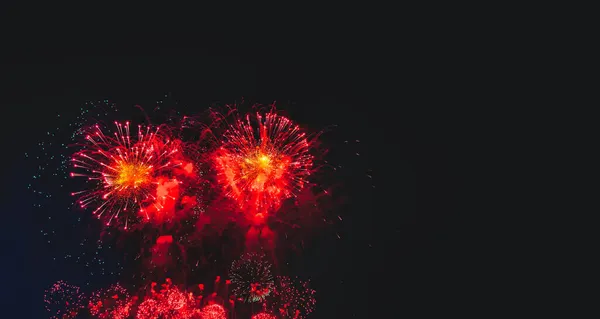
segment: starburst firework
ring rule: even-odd
[[[124,124],[115,122],[117,129],[112,137],[105,135],[97,124],[86,137],[87,143],[80,152],[75,153],[72,159],[74,168],[82,171],[70,173],[72,177],[87,177],[93,188],[73,193],[73,195],[79,196],[78,203],[81,207],[95,206],[94,214],[108,225],[114,222],[123,225],[125,229],[133,222],[137,222],[141,220],[149,220],[150,216],[144,213],[144,205],[161,205],[157,200],[157,177],[163,175],[169,175],[169,170],[181,165],[181,161],[175,160],[174,155],[179,152],[179,143],[170,139],[168,135],[162,134],[158,128],[138,126],[137,137],[131,137],[129,121]]]
[[[278,210],[283,200],[294,196],[307,182],[307,178],[311,173],[313,157],[309,152],[310,144],[304,132],[288,118],[272,113],[262,115],[258,113],[254,116],[247,115],[245,121],[239,120],[229,127],[223,137],[222,145],[217,151],[214,158],[219,177],[219,181],[223,187],[227,196],[234,199],[242,210],[253,218],[260,220],[264,218],[267,214]]]
[[[273,288],[273,277],[271,273],[271,264],[265,260],[264,255],[253,253],[248,253],[232,263],[230,274],[231,281],[234,287],[233,292],[235,296],[247,302],[254,302],[263,301],[271,292]]]

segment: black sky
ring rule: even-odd
[[[458,134],[456,109],[459,103],[452,92],[458,74],[448,71],[452,56],[441,51],[450,48],[444,36],[425,41],[426,33],[388,30],[378,33],[366,28],[333,28],[325,30],[299,30],[263,35],[247,31],[212,33],[154,33],[147,42],[130,32],[106,34],[96,31],[65,39],[41,27],[35,37],[11,36],[1,61],[2,136],[4,144],[2,207],[5,222],[1,231],[4,244],[1,272],[6,278],[1,300],[4,309],[22,309],[23,318],[43,318],[41,291],[57,279],[35,256],[46,254],[34,213],[25,203],[29,173],[22,166],[23,153],[32,148],[48,128],[48,117],[58,112],[75,112],[86,100],[109,99],[123,106],[157,100],[167,93],[186,105],[204,108],[214,102],[229,103],[241,99],[265,103],[276,101],[303,122],[315,127],[338,123],[340,136],[361,140],[361,150],[365,165],[373,170],[375,192],[367,184],[348,187],[356,200],[344,229],[348,238],[343,245],[327,240],[307,258],[307,273],[323,273],[318,280],[324,295],[320,295],[314,318],[348,317],[371,318],[373,313],[402,315],[419,313],[425,309],[443,313],[456,297],[456,284],[461,262],[458,245],[460,234],[456,199],[461,183],[453,141]],[[335,273],[336,282],[326,280],[328,274]],[[333,263],[329,252],[337,249]]]

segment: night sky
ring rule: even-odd
[[[151,109],[157,100],[176,101],[183,112],[205,109],[213,103],[231,103],[241,100],[269,104],[274,101],[298,122],[317,129],[336,123],[336,140],[361,140],[356,147],[360,158],[335,158],[341,163],[349,163],[354,169],[339,175],[350,204],[344,206],[344,222],[331,229],[321,228],[322,235],[315,235],[311,247],[301,254],[293,275],[310,277],[317,292],[317,310],[308,318],[376,318],[375,314],[408,317],[425,312],[443,313],[453,303],[460,280],[459,237],[456,196],[461,186],[453,145],[458,128],[454,127],[452,107],[457,103],[444,81],[451,81],[433,47],[415,47],[412,40],[399,40],[406,48],[398,51],[371,39],[332,34],[315,37],[298,31],[286,37],[298,39],[279,42],[261,39],[255,41],[236,33],[231,40],[221,35],[198,35],[198,46],[190,45],[186,48],[174,44],[185,37],[169,38],[158,35],[155,44],[142,47],[134,40],[87,37],[84,42],[55,42],[42,35],[25,44],[12,46],[3,53],[1,99],[4,122],[1,129],[4,147],[2,201],[4,221],[1,233],[4,244],[1,271],[4,277],[1,301],[4,309],[15,310],[15,318],[44,318],[43,291],[56,280],[64,279],[80,284],[91,280],[78,264],[52,260],[69,252],[57,247],[50,249],[40,231],[44,227],[40,212],[31,205],[32,196],[27,189],[32,173],[24,157],[53,125],[52,119],[57,114],[75,114],[85,101],[109,99],[124,109],[138,103]],[[341,145],[325,145],[330,149],[346,147]],[[58,211],[54,214],[76,214],[68,211]],[[336,231],[343,235],[342,240],[335,237]],[[369,168],[373,179],[365,177]]]

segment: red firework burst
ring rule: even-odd
[[[277,317],[272,314],[264,312],[260,313],[259,313],[253,316],[252,315],[252,319],[277,319]]]
[[[171,140],[168,135],[163,133],[157,128],[138,126],[137,137],[131,137],[129,121],[124,124],[115,122],[117,129],[112,137],[104,134],[98,125],[94,126],[91,131],[86,137],[88,143],[72,157],[73,167],[83,171],[70,173],[74,177],[78,176],[87,177],[93,184],[93,188],[72,194],[79,196],[78,203],[81,207],[95,206],[94,214],[108,225],[114,222],[123,225],[126,230],[130,223],[142,220],[150,220],[150,215],[145,209],[147,205],[153,211],[160,211],[164,206],[164,202],[173,196],[168,192],[159,193],[158,188],[162,185],[166,190],[169,183],[178,183],[177,179],[172,180],[164,176],[170,176],[174,168],[185,165],[182,160],[177,160],[175,156],[180,152],[180,142],[176,140]]]
[[[132,314],[132,309],[136,303],[138,298],[134,296],[134,297],[119,305],[118,307],[114,308],[108,318],[115,319],[125,319],[130,318],[130,314]]]
[[[307,281],[296,280],[294,281],[285,276],[278,276],[276,279],[276,286],[274,292],[274,308],[279,311],[280,315],[284,318],[290,318],[299,319],[304,318],[310,314],[314,309],[316,303],[315,294],[315,290],[311,289]]]
[[[158,292],[154,290],[155,283],[153,284],[151,294],[138,306],[138,310],[136,316],[137,319],[153,319],[157,318],[172,319],[186,319],[197,318],[198,316],[199,309],[196,308],[196,298],[193,293],[187,293],[172,285],[170,280],[168,279],[166,284],[162,284],[162,289]]]
[[[130,307],[127,305],[130,303],[129,294],[125,288],[118,284],[114,284],[108,288],[99,290],[93,293],[89,298],[88,307],[91,315],[101,319],[127,318]]]
[[[217,304],[211,304],[206,306],[200,311],[200,315],[202,319],[226,319],[227,317],[225,309],[221,305]]]
[[[241,210],[248,214],[254,219],[260,221],[268,214],[279,210],[282,200],[295,196],[300,189],[307,183],[306,179],[310,175],[313,162],[313,156],[309,154],[310,144],[304,132],[288,118],[272,113],[268,113],[263,116],[257,112],[256,116],[247,115],[245,121],[239,120],[228,128],[224,135],[223,143],[216,153],[214,159],[220,182],[224,189],[227,196],[233,198],[238,204]]]

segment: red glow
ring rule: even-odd
[[[151,249],[152,255],[151,263],[155,266],[164,266],[171,265],[176,257],[173,256],[178,254],[183,253],[183,248],[178,242],[174,241],[172,235],[163,235],[158,238],[155,245],[153,245]]]
[[[139,215],[148,219],[149,220],[151,219],[158,223],[163,223],[166,219],[173,218],[175,208],[176,200],[179,196],[179,182],[175,179],[170,179],[163,177],[159,177],[156,182],[156,196],[153,198],[154,202],[140,211]]]
[[[247,214],[254,223],[259,224],[264,222],[264,218],[269,214],[278,210],[283,200],[294,196],[304,185],[312,167],[312,157],[309,153],[310,145],[304,133],[288,119],[273,113],[268,113],[264,116],[258,113],[253,117],[247,115],[245,121],[239,121],[232,125],[224,135],[224,141],[214,158],[219,175],[219,180],[227,195],[238,203],[239,208]]]
[[[193,168],[194,168],[192,163],[187,163],[184,167],[183,165],[183,170],[189,175],[193,174]]]
[[[173,241],[173,237],[170,235],[165,235],[158,237],[158,238],[156,242],[158,244],[171,244]]]

